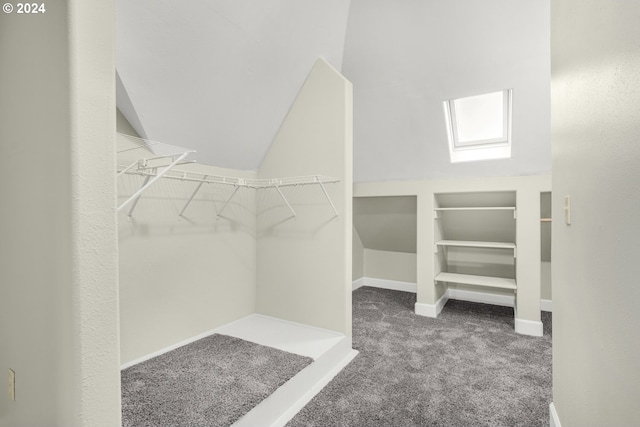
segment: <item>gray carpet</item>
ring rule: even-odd
[[[123,427],[195,427],[228,426],[240,418],[289,379],[313,361],[311,359],[228,336],[216,334],[129,368],[122,372],[122,401]]]
[[[360,354],[297,415],[288,423],[288,427],[305,426],[388,426],[406,427],[411,426],[549,426],[548,406],[551,401],[551,315],[543,312],[544,336],[540,338],[520,335],[514,332],[513,309],[502,307],[450,300],[437,319],[416,316],[413,311],[416,294],[365,287],[353,292],[353,343]]]

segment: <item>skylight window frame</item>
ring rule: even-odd
[[[512,102],[512,89],[504,89],[504,90],[484,93],[487,95],[499,92],[503,92],[503,137],[479,140],[475,140],[460,142],[457,136],[457,126],[455,114],[455,101],[466,97],[451,99],[443,102],[450,153],[452,163],[472,161],[487,160],[510,158],[511,154]],[[468,96],[468,97],[484,95],[482,94]]]

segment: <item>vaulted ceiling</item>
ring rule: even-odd
[[[354,181],[538,174],[550,172],[549,45],[549,0],[446,0],[191,0],[185,3],[166,0],[117,0],[116,21],[117,106],[142,137],[196,149],[197,161],[227,168],[257,170],[316,57],[324,57],[354,84]],[[508,88],[513,88],[513,154],[511,159],[460,164],[449,163],[442,100]]]

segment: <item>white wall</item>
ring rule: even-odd
[[[416,222],[417,209],[415,196],[404,197],[403,196],[390,197],[353,198],[354,213],[353,218],[354,225],[358,230],[363,244],[366,248],[389,251],[415,253],[416,249]]]
[[[541,299],[548,300],[552,300],[551,263],[551,235],[552,223],[548,222],[541,222]],[[551,193],[547,192],[541,195],[541,218],[551,218],[552,213],[551,198]]]
[[[340,179],[339,183],[326,185],[339,214],[337,218],[318,186],[302,186],[283,189],[298,216],[289,220],[290,213],[274,190],[263,190],[258,196],[258,224],[257,311],[264,314],[333,330],[351,335],[352,226],[352,84],[322,59],[316,62],[260,168],[258,177],[271,178],[320,174]]]
[[[409,253],[368,249],[364,249],[364,277],[412,283],[416,283],[417,278],[416,253]]]
[[[120,133],[137,137],[141,137],[135,129],[119,109],[116,109],[116,129],[118,133]]]
[[[142,195],[133,213],[132,220],[128,218],[128,205],[119,215],[121,345],[122,363],[127,363],[212,330],[217,327],[255,312],[256,276],[255,189],[240,188],[223,213],[225,218],[218,218],[216,214],[231,194],[233,187],[207,184],[202,187],[181,218],[179,214],[198,184],[161,178]],[[179,166],[179,169],[214,175],[255,178],[255,174],[216,168],[204,165]],[[142,177],[125,175],[118,179],[120,204],[142,185]]]
[[[640,25],[640,3],[628,1],[605,2],[569,0],[552,4],[552,129],[553,151],[553,239],[552,246],[554,313],[553,348],[553,401],[562,426],[640,425],[640,368],[640,342],[638,328],[640,321],[640,265],[638,261],[640,234],[640,176],[639,171],[640,157],[638,107],[640,103]],[[563,218],[563,197],[571,196],[571,225],[565,225]]]
[[[432,1],[352,0],[345,44],[343,72],[354,84],[355,125],[354,134],[354,178],[356,182],[409,179],[525,175],[549,173],[551,169],[549,124],[549,0],[485,0],[476,2],[464,0]],[[499,90],[513,88],[513,159],[455,164],[450,164],[442,102],[448,99]]]
[[[115,100],[113,42],[113,3],[107,0],[92,2],[70,0],[46,4],[46,13],[28,16],[0,14],[0,76],[0,118],[0,193],[4,196],[0,213],[0,343],[0,374],[4,384],[9,367],[16,372],[16,401],[10,403],[4,386],[0,399],[0,425],[8,427],[41,425],[56,426],[120,426],[120,390],[118,332],[117,248],[114,203]]]
[[[364,249],[363,245],[356,228],[354,226],[352,229],[352,280],[356,280],[364,277]]]

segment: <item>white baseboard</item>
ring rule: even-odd
[[[447,301],[450,299],[496,305],[510,307],[514,307],[515,303],[515,297],[511,295],[504,295],[449,288],[438,301],[434,304],[415,303],[414,309],[417,315],[435,318],[439,315]],[[363,277],[353,282],[353,290],[357,289],[363,286],[367,286],[409,292],[416,292],[417,288],[415,283],[404,282],[381,279]],[[535,336],[543,336],[543,326],[541,321],[534,321],[522,319],[518,319],[516,314],[515,325],[515,331],[521,334]],[[540,300],[540,306],[542,311],[552,311],[552,300]]]
[[[415,314],[423,316],[435,318],[439,315],[449,298],[447,292],[445,292],[434,305],[429,304],[419,303],[415,303],[414,310],[415,310]]]
[[[540,305],[541,309],[541,311],[550,312],[552,312],[552,300],[541,299]]]
[[[541,321],[534,321],[516,318],[515,321],[515,331],[520,334],[534,336],[539,337],[543,336],[543,325]]]
[[[515,303],[515,297],[512,295],[503,295],[472,291],[448,288],[447,290],[448,298],[457,300],[489,304],[510,307],[514,307]]]
[[[561,427],[561,425],[557,412],[555,408],[554,403],[551,403],[549,407],[550,419],[550,427]]]
[[[210,336],[216,333],[217,329],[216,329],[203,333],[167,347],[154,352],[133,360],[125,363],[121,365],[121,370],[123,370],[156,357],[164,354],[176,349],[192,343],[199,340]]]
[[[375,278],[363,277],[352,282],[352,289],[355,290],[363,286],[373,287],[378,288],[408,292],[417,293],[417,287],[416,283],[399,281],[384,279]]]

